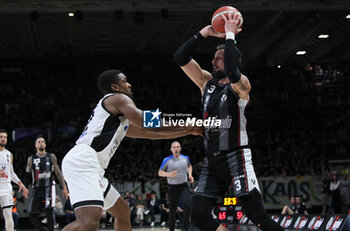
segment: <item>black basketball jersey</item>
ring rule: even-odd
[[[47,152],[44,157],[40,157],[37,153],[32,156],[32,166],[33,172],[32,170],[33,176],[33,185],[35,188],[40,187],[45,187],[52,186],[53,178],[53,162],[51,154]]]
[[[246,122],[245,111],[248,101],[239,97],[233,90],[230,84],[219,84],[217,79],[212,79],[206,84],[202,99],[203,120],[210,118],[221,120],[221,126],[210,126],[205,128],[204,137],[205,154],[214,154],[220,151],[224,151],[236,149],[248,145],[248,139],[246,129]]]

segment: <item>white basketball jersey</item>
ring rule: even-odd
[[[6,177],[0,177],[0,195],[7,195],[7,194],[12,192],[11,177],[11,168],[10,170],[11,164],[11,152],[10,152],[6,149],[3,150],[5,151],[0,151],[0,169],[4,170],[6,174]]]
[[[114,94],[107,94],[99,101],[92,114],[83,132],[79,138],[76,142],[76,144],[85,144],[91,146],[97,153],[98,158],[101,165],[105,170],[108,165],[110,160],[118,148],[121,142],[125,136],[129,125],[129,120],[122,114],[113,115],[105,109],[102,103],[104,99]]]

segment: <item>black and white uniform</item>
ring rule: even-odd
[[[53,201],[54,201],[52,188],[53,182],[53,167],[54,169],[52,155],[51,153],[47,153],[43,156],[39,156],[37,153],[32,156],[32,169],[33,189],[33,193],[30,201],[29,210],[30,213],[40,213],[44,211],[44,209],[49,209],[53,207]]]
[[[103,105],[103,100],[114,94],[107,94],[99,101],[90,118],[83,132],[77,141],[75,146],[67,153],[62,162],[62,168],[64,177],[67,182],[70,195],[70,199],[73,209],[85,206],[93,206],[102,207],[107,210],[114,205],[120,195],[117,191],[108,181],[103,175],[110,161],[126,134],[129,124],[129,120],[122,114],[112,115]]]
[[[203,195],[214,198],[223,197],[229,185],[233,184],[233,195],[240,196],[246,195],[255,188],[259,190],[258,182],[253,168],[251,152],[248,146],[248,138],[246,130],[246,123],[245,111],[248,101],[239,97],[233,90],[229,84],[219,84],[216,79],[212,79],[206,84],[202,99],[203,115],[203,119],[212,118],[221,119],[221,127],[212,126],[205,129],[204,136],[204,144],[206,157],[199,180],[198,186],[196,190],[196,194]]]
[[[11,152],[6,149],[2,150],[4,151],[0,151],[0,167],[5,171],[6,175],[6,177],[1,177],[0,180],[0,199],[1,207],[2,209],[14,206],[13,201],[12,189],[11,180],[11,156],[12,156]]]

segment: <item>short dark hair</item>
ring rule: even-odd
[[[119,74],[123,73],[120,70],[114,69],[113,70],[109,70],[105,71],[99,75],[98,82],[98,87],[101,93],[105,94],[112,93],[111,84],[119,84],[120,79],[119,76]]]
[[[42,135],[38,135],[35,140],[36,141],[41,138],[43,138],[45,140],[44,136]]]
[[[241,66],[243,61],[243,55],[241,51],[239,50],[237,46],[235,46],[236,52],[237,50],[238,58],[238,66]],[[223,49],[225,49],[225,44],[221,44],[217,46],[216,47],[216,51]]]
[[[7,131],[4,129],[0,129],[0,133],[6,133],[8,135]]]

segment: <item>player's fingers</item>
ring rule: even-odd
[[[232,18],[232,12],[229,11],[227,14],[228,21],[229,20],[233,19]]]
[[[221,14],[221,18],[225,21],[226,24],[227,20],[227,19],[224,14]]]
[[[232,20],[234,20],[237,14],[235,13],[237,12],[232,12]]]
[[[240,17],[242,17],[238,14],[237,13],[235,19],[237,26],[239,22],[240,21]]]

